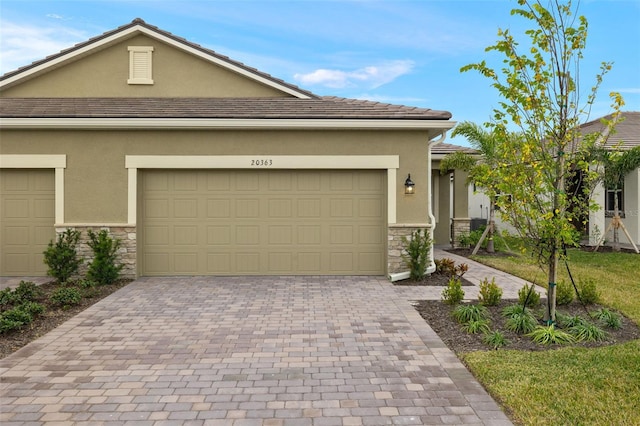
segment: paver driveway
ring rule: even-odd
[[[405,299],[400,298],[385,278],[357,277],[243,277],[142,278],[115,293],[22,350],[0,361],[2,410],[0,421],[3,425],[57,422],[64,424],[197,424],[254,425],[510,424],[506,416]]]

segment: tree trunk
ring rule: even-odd
[[[549,259],[549,266],[547,300],[547,306],[545,311],[544,320],[547,325],[554,324],[556,320],[556,286],[558,263],[558,249],[554,247],[554,248],[551,252]]]
[[[619,235],[619,227],[618,222],[620,219],[619,215],[618,202],[618,190],[617,185],[614,191],[614,217],[613,219],[615,224],[613,227],[613,251],[620,252]]]
[[[487,253],[495,253],[494,242],[495,220],[495,205],[493,200],[494,199],[490,200],[490,204],[489,221],[488,226],[489,230],[488,234]]]

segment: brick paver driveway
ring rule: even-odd
[[[428,424],[511,424],[500,409],[405,299],[400,298],[385,278],[301,277],[255,278],[140,278],[22,350],[0,361],[2,407],[0,421],[3,425],[57,422],[61,424],[126,424],[325,425]]]

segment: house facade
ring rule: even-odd
[[[41,256],[49,241],[68,228],[79,229],[86,240],[86,229],[106,229],[120,241],[124,276],[171,275],[388,275],[405,270],[401,257],[402,238],[417,229],[434,230],[435,222],[431,202],[431,146],[442,141],[454,125],[449,112],[333,97],[318,96],[137,19],[128,24],[0,77],[0,276],[35,276],[47,274]],[[416,187],[414,194],[405,194],[405,181],[409,174]]]

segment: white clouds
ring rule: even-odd
[[[38,26],[26,24],[16,24],[2,19],[0,23],[0,74],[10,71],[29,64],[34,61],[58,52],[88,38],[83,32],[71,28],[59,26]]]
[[[364,67],[356,70],[348,71],[329,69],[318,69],[310,73],[304,74],[295,74],[294,77],[300,83],[313,86],[318,85],[336,89],[345,88],[363,87],[370,89],[375,89],[394,80],[403,75],[410,73],[414,66],[414,62],[409,60],[398,60],[394,61],[390,61],[377,65]]]

